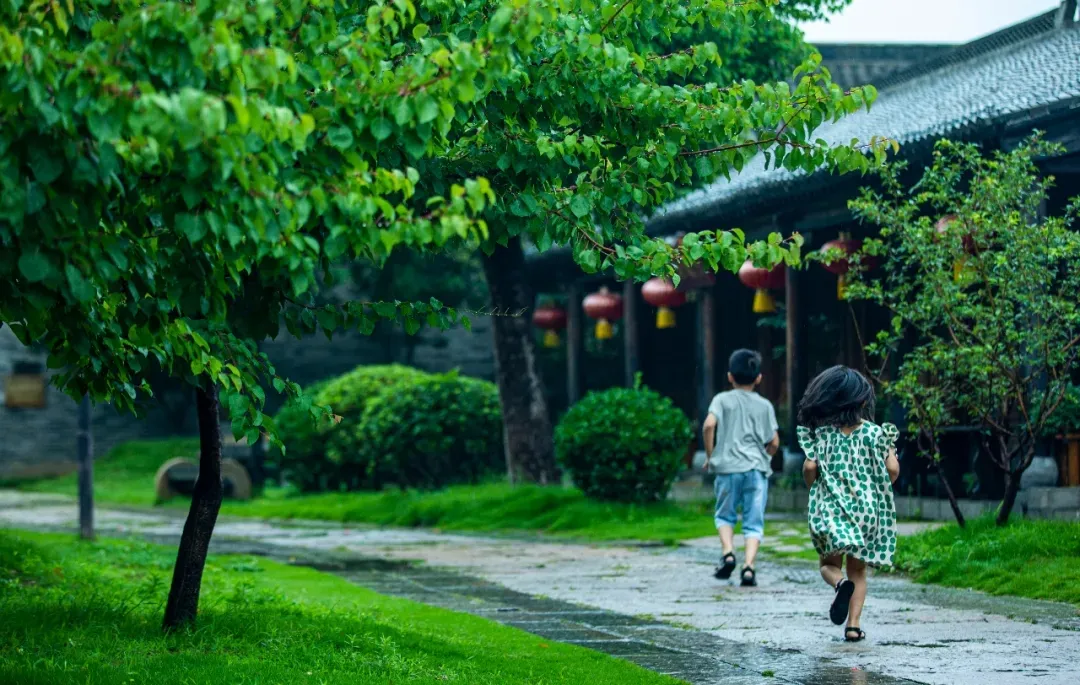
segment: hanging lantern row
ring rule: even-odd
[[[649,280],[642,286],[641,293],[646,302],[658,308],[657,312],[656,325],[657,329],[664,329],[673,328],[676,323],[674,309],[683,305],[687,302],[687,294],[678,290],[670,280],[656,277]]]
[[[756,290],[753,302],[753,312],[757,314],[774,313],[776,309],[775,302],[770,290],[779,290],[784,287],[786,280],[786,274],[785,267],[782,263],[771,269],[757,267],[753,264],[753,260],[748,259],[739,270],[738,275],[740,281],[747,287]]]
[[[567,323],[567,315],[565,310],[557,306],[549,304],[538,307],[534,312],[532,320],[534,325],[544,331],[543,340],[544,347],[553,348],[559,345],[559,332],[565,328]]]
[[[595,337],[599,340],[607,340],[613,337],[612,322],[620,320],[623,314],[623,301],[621,296],[610,292],[607,287],[601,287],[599,291],[586,296],[582,304],[584,312],[587,316],[597,321],[595,328]]]

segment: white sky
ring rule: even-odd
[[[964,43],[1049,10],[1060,5],[1060,0],[854,0],[843,12],[824,21],[807,23],[802,26],[809,43]]]

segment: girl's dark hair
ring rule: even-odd
[[[839,428],[854,426],[862,420],[872,420],[875,410],[875,394],[871,383],[859,372],[848,367],[838,365],[824,371],[811,381],[798,407],[798,423],[813,430],[825,426],[831,426]]]

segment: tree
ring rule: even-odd
[[[639,7],[559,0],[451,3],[444,0],[367,2],[360,9],[334,0],[169,1],[147,4],[135,0],[0,3],[0,319],[25,343],[45,346],[56,383],[71,395],[139,412],[151,395],[148,375],[157,368],[195,388],[200,431],[200,475],[181,542],[164,623],[169,630],[194,621],[204,561],[221,501],[219,401],[226,406],[234,434],[280,442],[264,404],[268,389],[302,400],[299,386],[278,374],[256,345],[284,325],[291,335],[355,328],[369,334],[379,320],[399,319],[408,331],[460,321],[460,314],[437,301],[317,303],[319,291],[333,282],[331,264],[345,257],[381,261],[397,246],[438,251],[472,241],[512,255],[523,231],[543,246],[574,242],[577,258],[587,269],[614,268],[624,277],[674,273],[674,263],[700,260],[735,269],[749,251],[737,232],[689,236],[678,251],[641,235],[641,214],[675,196],[676,188],[740,167],[753,148],[770,148],[773,162],[791,168],[867,169],[885,145],[871,141],[873,156],[809,141],[810,128],[869,103],[873,92],[841,93],[821,73],[806,74],[793,92],[785,86],[658,87],[655,79],[715,63],[715,45],[671,57],[633,53],[627,38],[644,26],[650,39],[681,23],[721,22],[764,9],[763,1],[731,7],[702,0]],[[799,241],[775,238],[748,249],[761,262],[797,259]],[[480,171],[497,171],[505,183],[497,197]],[[508,280],[499,297],[522,301],[524,295]],[[529,460],[529,473],[544,475],[548,464]],[[328,421],[326,408],[311,408],[314,418]],[[529,114],[521,103],[543,105]]]
[[[1060,151],[1036,136],[1011,152],[982,155],[975,145],[940,141],[920,181],[909,190],[899,181],[900,164],[885,174],[882,191],[866,190],[850,205],[858,218],[881,227],[881,240],[866,241],[867,253],[887,256],[879,279],[870,278],[868,272],[849,290],[849,298],[873,300],[893,313],[892,327],[881,332],[866,349],[882,365],[876,375],[883,380],[886,391],[901,403],[921,436],[923,451],[939,465],[938,436],[948,426],[973,422],[980,427],[983,453],[1004,473],[1005,493],[996,517],[999,525],[1006,523],[1013,508],[1023,473],[1033,461],[1038,440],[1054,422],[1071,387],[1071,376],[1080,366],[1080,306],[1075,295],[1080,288],[1080,235],[1072,229],[1078,206],[1075,200],[1063,217],[1047,217],[1041,209],[1054,179],[1040,174],[1034,160]],[[888,374],[889,360],[908,346],[893,375]],[[959,522],[964,522],[950,489],[949,494]]]
[[[794,84],[742,80],[721,85],[708,79],[724,67],[717,44],[699,39],[705,31],[721,36],[750,34],[758,24],[776,26],[775,0],[732,3],[702,0],[650,2],[574,0],[561,3],[557,16],[533,39],[533,49],[512,67],[504,88],[494,90],[452,136],[449,148],[421,171],[421,180],[437,188],[471,174],[490,179],[496,198],[483,213],[490,232],[482,259],[494,309],[513,312],[532,308],[535,299],[525,278],[522,241],[529,241],[542,251],[556,244],[572,246],[576,262],[589,272],[612,269],[619,278],[642,279],[654,274],[672,276],[677,264],[705,260],[711,268],[737,269],[747,255],[741,232],[709,232],[687,236],[679,250],[644,236],[644,219],[686,190],[741,170],[751,158],[761,153],[769,165],[794,169],[866,170],[883,151],[885,140],[830,148],[812,135],[818,125],[869,106],[876,94],[871,86],[845,92],[831,82],[814,54],[795,70]],[[497,374],[505,424],[507,457],[515,476],[541,483],[557,482],[548,415],[528,324],[522,317],[495,319]],[[755,245],[750,254],[766,262],[797,258],[798,241],[787,243],[775,235],[770,243]],[[451,31],[468,40],[475,25],[449,25],[439,16],[423,16],[436,32]],[[785,3],[804,12],[841,3]],[[671,50],[673,40],[701,41]]]
[[[660,54],[679,53],[706,42],[715,43],[721,51],[721,61],[694,78],[696,83],[703,85],[709,82],[723,84],[749,79],[758,82],[781,80],[790,76],[794,69],[813,54],[814,48],[805,42],[796,22],[820,19],[849,5],[851,0],[783,0],[771,7],[772,12],[759,14],[750,21],[733,21],[720,25],[685,26],[678,29],[668,38],[660,38],[653,47]],[[684,78],[676,76],[671,84],[685,82]]]
[[[23,343],[44,345],[58,385],[75,398],[84,395],[138,412],[151,395],[148,374],[158,368],[196,389],[200,433],[200,473],[180,546],[164,622],[167,630],[192,623],[195,617],[205,557],[221,501],[219,395],[224,396],[235,434],[279,440],[263,407],[267,388],[299,398],[299,386],[278,375],[255,344],[277,333],[281,321],[293,334],[353,327],[368,332],[379,320],[398,319],[412,331],[422,323],[446,326],[460,317],[439,303],[365,302],[317,306],[313,301],[331,262],[345,255],[380,260],[398,244],[437,249],[461,238],[480,239],[486,229],[476,215],[492,197],[487,182],[464,178],[435,194],[418,187],[416,170],[407,163],[441,148],[450,129],[499,78],[549,14],[541,4],[510,2],[492,14],[490,30],[477,30],[472,41],[427,36],[412,4],[369,2],[362,13],[326,0],[162,2],[148,5],[132,0],[0,4],[0,323],[10,326]],[[400,151],[394,166],[379,164],[384,146]]]

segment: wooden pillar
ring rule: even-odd
[[[639,360],[640,310],[637,285],[633,280],[623,283],[624,323],[623,335],[624,343],[625,386],[633,388],[636,373],[640,370]]]
[[[582,364],[584,356],[584,317],[582,308],[583,290],[581,284],[575,283],[568,290],[567,315],[567,383],[568,407],[573,405],[581,398],[584,388],[582,372]]]
[[[786,367],[788,395],[787,399],[788,419],[785,428],[787,446],[794,450],[798,450],[797,431],[797,408],[807,381],[806,334],[806,313],[804,309],[804,298],[801,289],[805,274],[797,269],[790,268],[786,270]]]
[[[699,388],[699,418],[703,418],[713,397],[716,393],[716,386],[715,382],[716,374],[716,300],[713,287],[709,286],[698,292],[698,318],[700,367]]]
[[[761,372],[763,377],[762,383],[758,390],[761,394],[774,403],[778,401],[778,388],[779,380],[776,376],[776,364],[773,356],[772,331],[771,326],[757,326],[757,350],[762,358]]]

